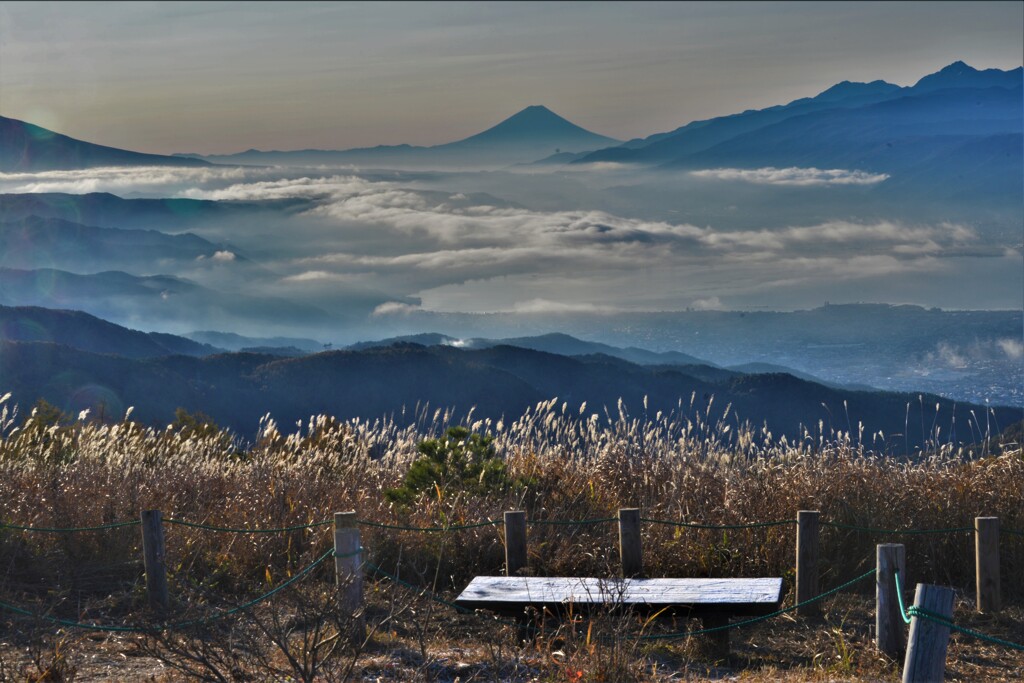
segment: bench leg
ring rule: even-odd
[[[705,635],[710,648],[710,653],[713,658],[718,659],[724,659],[729,657],[729,629],[723,628],[722,629]],[[726,615],[714,614],[704,616],[702,619],[703,628],[707,629],[719,627],[727,626],[730,618]]]

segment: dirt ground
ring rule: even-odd
[[[899,681],[903,665],[875,651],[873,600],[862,595],[839,595],[824,604],[821,618],[799,618],[789,614],[731,631],[730,657],[716,660],[704,638],[642,641],[610,624],[583,622],[574,632],[564,626],[524,642],[515,628],[480,615],[460,615],[420,599],[409,603],[396,615],[393,597],[382,590],[368,608],[369,638],[356,654],[342,653],[335,668],[325,666],[313,680],[481,682],[486,681],[516,682],[651,681]],[[51,681],[57,682],[146,681],[161,683],[201,679],[174,669],[182,661],[138,634],[105,634],[48,630],[11,619],[0,623],[0,682]],[[947,655],[946,681],[1020,681],[1024,675],[1024,653],[953,632]],[[968,601],[958,603],[954,619],[960,625],[1013,642],[1024,642],[1024,607],[1010,606],[994,617],[974,614]],[[284,651],[269,654],[270,668],[255,665],[219,671],[227,681],[302,680],[290,672]],[[649,634],[689,628],[698,622],[680,622],[649,627]],[[620,634],[608,640],[607,633]]]

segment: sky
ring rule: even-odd
[[[92,142],[149,152],[231,153],[248,149],[340,149],[381,144],[438,144],[465,137],[491,126],[528,105],[542,104],[593,132],[625,140],[671,130],[691,121],[776,104],[815,94],[840,81],[885,80],[906,86],[958,59],[980,69],[1020,67],[1024,50],[1024,2],[636,3],[494,3],[215,3],[42,3],[0,2],[0,114],[25,120]]]

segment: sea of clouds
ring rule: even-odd
[[[434,310],[559,312],[717,308],[762,304],[786,309],[783,298],[797,292],[814,292],[815,301],[837,291],[849,291],[849,299],[880,300],[872,294],[908,281],[937,283],[970,265],[990,272],[1019,270],[1020,246],[985,243],[973,226],[954,222],[920,223],[892,220],[859,221],[846,218],[824,218],[812,224],[741,230],[622,216],[605,210],[533,208],[492,197],[467,194],[452,186],[449,192],[426,191],[408,179],[345,169],[288,169],[264,167],[153,168],[0,174],[0,192],[111,192],[121,196],[174,197],[223,201],[285,199],[306,200],[305,209],[284,218],[268,212],[266,219],[208,227],[212,237],[231,244],[242,255],[256,254],[269,275],[255,286],[275,296],[289,296],[327,307],[342,306],[355,297],[375,315],[403,313],[420,306]],[[768,168],[755,170],[713,169],[693,174],[726,182],[808,186],[873,184],[886,178],[858,171]]]

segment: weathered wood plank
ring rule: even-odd
[[[166,550],[164,532],[162,524],[162,513],[158,510],[144,510],[141,514],[141,523],[147,592],[151,608],[159,614],[166,614],[169,608],[169,594],[166,570]]]
[[[334,513],[335,556],[336,579],[339,590],[340,604],[343,619],[349,620],[349,640],[354,643],[361,643],[366,638],[366,631],[363,598],[363,571],[362,552],[357,515],[355,511]]]
[[[642,550],[640,520],[640,510],[636,508],[625,508],[618,511],[618,518],[620,549],[620,557],[622,569],[622,576],[626,578],[634,578],[643,576]]]
[[[995,614],[1001,610],[999,544],[1000,534],[998,517],[975,517],[976,568],[976,589],[977,611],[988,614]]]
[[[457,598],[455,603],[468,608],[521,613],[523,606],[556,607],[571,603],[577,606],[612,606],[619,605],[657,610],[666,607],[682,611],[744,615],[766,614],[777,609],[782,597],[782,578],[704,578],[604,579],[585,577],[518,577],[480,576],[475,578]]]
[[[902,683],[942,683],[944,679],[947,650],[950,631],[948,627],[933,621],[913,615],[910,625],[907,648],[904,663]],[[936,614],[947,620],[952,620],[955,594],[952,588],[918,583],[915,595],[915,606]]]
[[[905,628],[897,594],[901,587],[896,580],[896,572],[899,572],[902,580],[906,580],[907,575],[905,553],[905,546],[901,544],[878,544],[876,548],[876,646],[879,651],[893,658],[899,658],[905,651]]]
[[[797,515],[796,556],[796,603],[804,603],[819,594],[819,572],[818,568],[819,548],[819,511],[800,510]],[[817,616],[820,612],[820,605],[818,601],[801,606],[797,610],[797,614],[804,616]]]
[[[504,516],[504,527],[506,551],[506,575],[511,576],[517,575],[522,568],[528,567],[526,511],[505,511]]]

